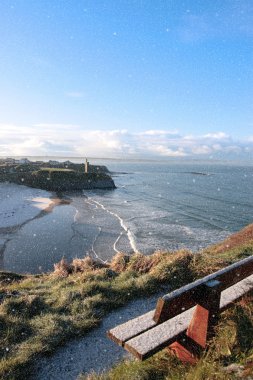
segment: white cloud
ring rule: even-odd
[[[80,126],[74,124],[70,124],[54,123],[36,123],[38,124],[34,124],[31,128],[40,128],[52,130],[57,129],[65,130],[69,130],[71,128],[80,128]]]
[[[178,132],[174,131],[158,130],[146,130],[148,131],[144,131],[137,134],[140,136],[166,136],[164,135],[178,136]]]
[[[205,145],[196,145],[198,146],[193,146],[192,149],[192,153],[196,155],[204,155],[211,154],[213,151],[212,147]]]
[[[130,132],[125,129],[103,130],[92,130],[78,125],[68,124],[56,124],[41,123],[31,126],[0,125],[0,155],[5,156],[34,156],[47,155],[105,157],[143,157],[141,158],[156,157],[218,157],[233,156],[238,157],[243,154],[248,156],[253,154],[253,138],[251,137],[244,141],[236,141],[232,137],[221,131],[197,136],[189,135],[180,135],[177,131],[157,130],[148,130],[140,132]]]
[[[218,132],[214,133],[209,133],[203,136],[206,138],[214,139],[218,140],[222,140],[229,139],[230,137],[229,135],[223,132]]]
[[[183,148],[178,148],[180,149],[174,150],[169,148],[164,145],[152,145],[154,146],[150,146],[149,151],[151,153],[156,153],[159,155],[166,157],[184,157],[188,155],[185,153]]]
[[[216,151],[221,151],[222,149],[222,145],[220,144],[213,144],[212,147],[213,150]]]
[[[243,150],[242,149],[241,147],[236,145],[231,145],[233,146],[228,146],[224,147],[224,151],[227,152],[235,153],[239,153]]]

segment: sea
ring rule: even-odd
[[[106,165],[111,172],[116,186],[116,190],[94,190],[65,193],[64,196],[71,200],[70,204],[56,206],[51,213],[32,220],[25,224],[11,238],[5,248],[3,269],[23,273],[38,273],[52,271],[54,263],[64,258],[69,262],[75,258],[82,258],[88,255],[103,262],[108,262],[118,251],[130,254],[139,252],[147,255],[157,251],[174,251],[180,249],[188,249],[195,252],[224,239],[253,221],[253,164],[249,162],[195,161],[185,160],[155,161],[94,159],[89,162],[94,165]],[[81,162],[81,159],[69,159],[74,162]]]

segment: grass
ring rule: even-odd
[[[247,239],[238,245],[234,244],[223,250],[216,246],[194,255],[187,251],[180,251],[175,253],[159,252],[149,256],[117,254],[109,265],[102,265],[89,258],[75,260],[70,264],[63,260],[55,266],[54,273],[32,276],[24,276],[0,271],[0,378],[13,379],[28,378],[31,371],[31,367],[38,356],[51,353],[74,336],[84,336],[90,329],[94,328],[109,311],[125,304],[132,299],[154,293],[165,284],[170,284],[172,290],[245,257],[253,254],[253,239]],[[232,378],[222,368],[231,362],[242,363],[248,371],[246,363],[253,359],[252,343],[253,339],[253,317],[252,297],[247,301],[242,302],[235,308],[223,314],[217,336],[210,349],[196,367],[187,367],[163,351],[145,362],[124,362],[104,375],[90,375],[89,379],[200,379]]]
[[[74,170],[73,169],[61,168],[50,168],[42,167],[41,166],[40,171],[45,171],[50,173],[55,172],[74,172]]]

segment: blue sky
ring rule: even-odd
[[[108,1],[62,0],[0,0],[0,155],[46,155],[128,157],[169,157],[252,158],[253,150],[253,0],[155,0],[112,0]]]

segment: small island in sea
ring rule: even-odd
[[[50,191],[64,191],[90,189],[114,189],[116,188],[113,180],[107,167],[102,165],[91,165],[86,159],[84,164],[79,164],[69,161],[61,162],[50,160],[48,162],[38,161],[32,162],[26,158],[18,160],[12,158],[0,159],[0,182],[7,182],[24,185]]]

